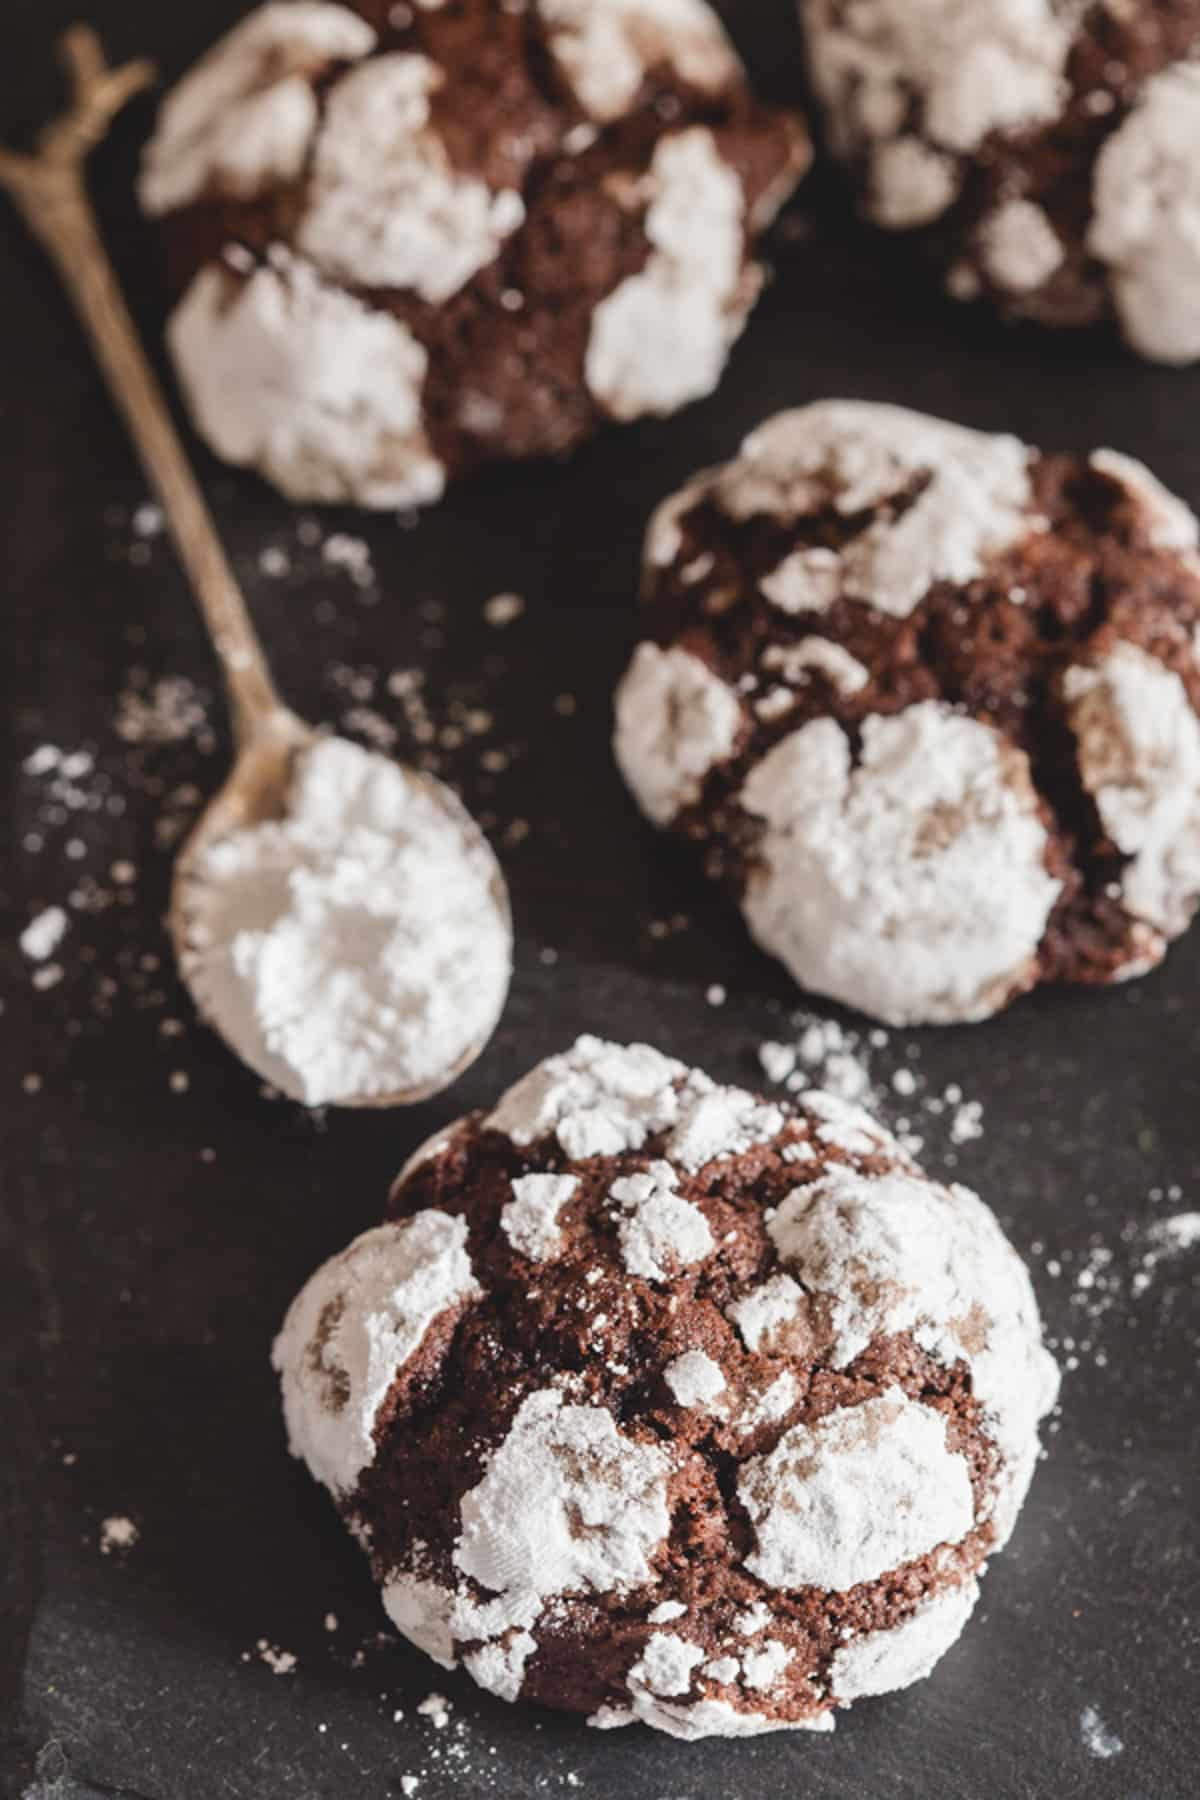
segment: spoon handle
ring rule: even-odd
[[[277,693],[244,600],[174,426],[160,386],[145,355],[100,233],[84,181],[85,160],[127,100],[154,80],[154,66],[145,60],[110,69],[94,32],[76,25],[63,38],[60,47],[72,82],[72,102],[67,112],[42,130],[35,155],[19,155],[0,150],[0,180],[56,266],[87,331],[112,394],[125,419],[150,482],[158,494],[224,674],[239,746],[270,721],[286,727],[291,720]]]

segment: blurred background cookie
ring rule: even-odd
[[[448,480],[482,462],[566,451],[605,420],[668,413],[713,390],[761,286],[751,247],[808,164],[803,125],[752,100],[739,61],[705,0],[546,0],[516,8],[495,0],[404,6],[306,2],[260,6],[213,49],[168,97],[145,159],[140,194],[145,211],[162,220],[178,299],[169,341],[198,428],[221,457],[257,469],[292,498],[398,508],[436,501]]]
[[[866,216],[887,229],[921,232],[943,267],[950,292],[961,298],[985,297],[1007,314],[1062,326],[1084,325],[1115,317],[1131,346],[1147,357],[1181,363],[1200,357],[1200,47],[1200,2],[1191,0],[800,0],[813,84],[823,104],[831,147],[849,165]]]

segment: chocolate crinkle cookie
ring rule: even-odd
[[[275,1347],[291,1447],[325,1486],[370,1557],[390,1617],[404,1635],[446,1668],[460,1662],[491,1693],[587,1714],[600,1727],[642,1721],[678,1737],[746,1736],[781,1728],[830,1729],[836,1707],[925,1677],[968,1620],[987,1559],[1010,1535],[1038,1455],[1037,1427],[1058,1389],[1027,1274],[987,1208],[968,1190],[933,1183],[867,1114],[819,1092],[780,1105],[722,1085],[645,1045],[622,1047],[586,1037],[518,1082],[489,1116],[469,1116],[416,1154],[394,1188],[389,1219],[318,1270],[293,1304]]]
[[[1179,364],[1200,357],[1200,12],[1200,0],[801,0],[814,86],[824,105],[833,148],[852,166],[868,216],[886,228],[922,231],[957,297],[986,296],[1005,312],[1055,325],[1083,325],[1115,316],[1130,344],[1145,356]]]
[[[699,845],[709,872],[734,890],[753,934],[804,986],[898,1025],[982,1019],[1039,981],[1109,983],[1148,971],[1189,923],[1200,895],[1200,566],[1197,519],[1139,463],[1106,449],[1085,457],[1040,454],[1010,437],[986,435],[890,406],[832,401],[779,415],[750,436],[734,462],[698,478],[659,510],[648,534],[643,636],[617,693],[616,757],[646,816]]]
[[[751,249],[808,164],[808,142],[799,120],[756,104],[738,60],[706,0],[419,0],[403,5],[292,0],[255,9],[195,67],[167,99],[142,169],[141,203],[162,222],[177,300],[169,342],[199,430],[221,457],[257,469],[292,498],[400,508],[436,501],[448,480],[486,461],[565,451],[605,420],[669,413],[714,388],[762,283]]]

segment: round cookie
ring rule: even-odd
[[[808,143],[799,119],[757,105],[715,14],[703,0],[424,0],[410,5],[295,0],[259,6],[213,49],[168,97],[146,155],[139,189],[144,210],[162,221],[177,300],[168,342],[199,431],[221,457],[257,469],[293,499],[400,508],[436,501],[449,480],[486,461],[566,451],[605,420],[669,413],[714,388],[762,283],[751,249],[808,164]]]
[[[1200,895],[1200,566],[1197,519],[1138,463],[1108,450],[1085,457],[1039,454],[1008,436],[989,436],[892,407],[834,400],[776,416],[750,437],[733,463],[700,477],[660,508],[648,534],[641,642],[617,692],[615,756],[646,816],[697,844],[708,871],[735,892],[753,934],[804,985],[897,1025],[982,1019],[1040,981],[1110,983],[1147,971],[1189,923]]]
[[[814,87],[824,105],[832,147],[850,164],[866,215],[884,227],[922,232],[958,298],[987,297],[1004,312],[1054,325],[1084,325],[1115,316],[1130,345],[1146,356],[1178,364],[1200,357],[1200,61],[1200,0],[872,0],[801,0]]]
[[[933,1183],[868,1115],[818,1092],[778,1105],[714,1081],[645,1045],[622,1047],[586,1037],[530,1072],[486,1117],[474,1115],[441,1133],[410,1161],[394,1188],[388,1219],[317,1271],[292,1306],[275,1347],[290,1441],[368,1552],[390,1617],[404,1635],[446,1668],[459,1662],[491,1693],[587,1714],[600,1727],[642,1721],[680,1738],[832,1727],[835,1708],[921,1679],[962,1631],[986,1560],[1009,1537],[1038,1457],[1037,1427],[1058,1389],[1026,1272],[988,1209],[970,1192]]]

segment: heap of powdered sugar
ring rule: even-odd
[[[286,816],[230,835],[199,856],[188,893],[186,973],[202,1010],[255,1069],[282,1091],[311,1105],[408,1094],[443,1086],[486,1041],[500,1016],[511,975],[511,930],[499,872],[489,848],[452,796],[385,758],[335,737],[321,741],[299,757]]]

